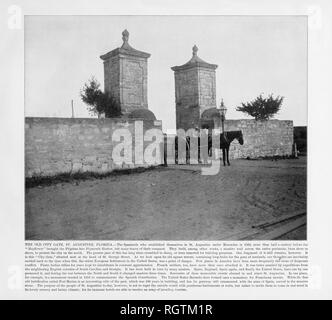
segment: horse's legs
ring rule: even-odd
[[[229,147],[227,147],[226,150],[227,158],[227,162],[230,167],[229,156]]]
[[[225,167],[226,165],[226,159],[225,150],[226,152],[225,148],[222,148],[223,158],[223,163]]]

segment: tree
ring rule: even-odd
[[[273,117],[280,110],[284,97],[277,96],[275,99],[271,93],[267,98],[263,98],[262,93],[255,100],[246,103],[242,103],[242,106],[237,106],[236,111],[243,112],[255,118],[255,120],[267,120]]]
[[[88,105],[88,109],[90,113],[95,114],[105,113],[105,117],[109,118],[113,117],[117,117],[121,115],[121,110],[120,105],[116,98],[114,98],[111,94],[107,92],[105,93],[100,90],[100,83],[93,77],[91,77],[81,90],[80,94],[82,101]]]

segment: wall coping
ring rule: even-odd
[[[57,123],[58,122],[79,123],[85,122],[90,123],[101,123],[101,124],[105,123],[124,122],[128,122],[132,123],[136,121],[143,121],[147,122],[162,121],[160,120],[147,120],[143,118],[123,118],[119,117],[115,118],[99,118],[101,119],[95,118],[75,118],[55,117],[25,117],[25,121],[28,122],[42,122],[40,121],[49,122],[53,122]]]
[[[293,124],[293,120],[285,120],[277,119],[263,120],[247,119],[225,119],[225,122],[229,122],[233,121],[231,122],[241,121],[248,122],[263,123],[280,122],[292,122]]]

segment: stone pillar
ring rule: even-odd
[[[113,50],[99,57],[104,61],[104,84],[105,92],[111,93],[120,103],[122,113],[126,114],[136,109],[148,109],[147,90],[147,60],[150,56],[150,54],[135,49],[130,46],[128,42],[129,38],[129,32],[125,29],[122,34],[123,43],[121,47]]]
[[[191,60],[185,64],[180,66],[175,66],[171,68],[174,71],[175,83],[176,115],[176,125],[177,129],[200,128],[200,117],[205,110],[216,107],[216,84],[215,71],[218,65],[207,63],[197,56],[198,49],[196,45],[193,48],[193,54]]]

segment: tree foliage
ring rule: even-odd
[[[237,106],[236,111],[243,112],[253,117],[257,120],[267,120],[274,117],[273,116],[280,110],[284,97],[277,96],[275,99],[271,93],[266,99],[261,94],[254,100],[250,102],[240,104],[243,106]]]
[[[117,117],[121,115],[121,110],[119,102],[108,92],[105,93],[100,90],[100,83],[93,77],[86,82],[81,90],[80,94],[82,101],[88,105],[88,109],[90,113],[94,114],[98,114],[105,113],[105,117],[109,118],[113,117]]]

